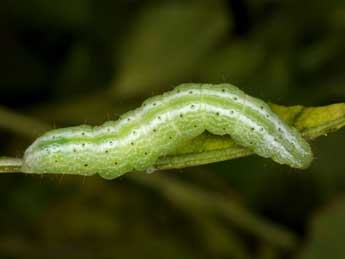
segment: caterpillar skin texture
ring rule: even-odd
[[[194,138],[206,130],[217,135],[229,134],[237,143],[252,150],[257,154],[263,157],[270,158],[281,164],[286,164],[295,168],[305,168],[309,166],[313,157],[309,144],[305,141],[297,130],[288,126],[275,115],[265,103],[259,99],[247,95],[236,87],[229,84],[212,85],[208,84],[183,84],[171,91],[146,100],[140,108],[122,115],[119,120],[106,122],[102,125],[94,127],[85,125],[53,130],[48,132],[36,140],[25,152],[24,159],[23,171],[27,173],[63,173],[89,176],[97,173],[107,179],[112,179],[130,171],[142,171],[150,169],[158,158],[168,154],[184,141]]]

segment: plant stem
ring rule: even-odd
[[[18,158],[8,157],[0,157],[0,173],[16,173],[20,172],[22,164],[22,159]]]

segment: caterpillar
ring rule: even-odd
[[[61,173],[83,175],[87,176],[97,174],[106,179],[112,179],[131,171],[143,171],[151,169],[158,158],[166,155],[183,142],[199,135],[206,130],[213,134],[220,135],[229,134],[235,142],[254,151],[258,155],[295,168],[308,168],[313,158],[311,148],[298,131],[284,123],[262,100],[249,96],[235,86],[228,84],[201,84],[192,83],[179,85],[173,90],[146,100],[141,107],[124,114],[116,121],[109,121],[100,126],[93,126],[84,125],[52,130],[40,137],[25,151],[22,171],[26,173]]]

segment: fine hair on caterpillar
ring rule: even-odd
[[[313,159],[311,148],[296,129],[287,125],[262,100],[249,96],[235,86],[228,84],[201,84],[191,83],[180,85],[171,91],[150,98],[144,102],[142,106],[121,116],[117,121],[109,121],[100,126],[93,127],[86,125],[52,130],[37,139],[25,152],[22,170],[27,173],[59,173],[83,175],[85,176],[98,174],[107,179],[115,178],[129,171],[154,171],[154,165],[159,157],[169,155],[178,145],[196,137],[206,130],[215,135],[230,135],[237,144],[248,148],[263,157],[270,158],[279,163],[288,165],[295,168],[307,168]]]

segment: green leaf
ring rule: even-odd
[[[172,84],[177,84],[183,81],[194,72],[210,53],[215,45],[223,39],[229,29],[229,21],[223,5],[221,1],[214,1],[210,4],[198,1],[194,2],[180,1],[168,1],[161,4],[147,7],[139,14],[137,19],[133,22],[132,29],[124,43],[119,58],[118,79],[116,77],[111,90],[112,96],[131,97],[136,96],[160,89],[162,85],[168,86]]]
[[[295,126],[302,131],[303,135],[308,139],[314,139],[322,135],[326,135],[331,132],[335,131],[341,128],[345,125],[345,104],[335,104],[323,107],[305,108],[295,122]]]
[[[166,169],[181,168],[205,164],[233,159],[246,156],[253,154],[253,152],[243,147],[239,146],[228,136],[216,136],[206,132],[200,136],[183,144],[170,155],[159,159],[156,164],[157,169]],[[285,122],[299,129],[307,140],[311,140],[339,129],[345,126],[345,103],[340,103],[321,107],[312,107],[294,106],[288,107],[272,104],[271,105],[272,110],[278,114]]]

